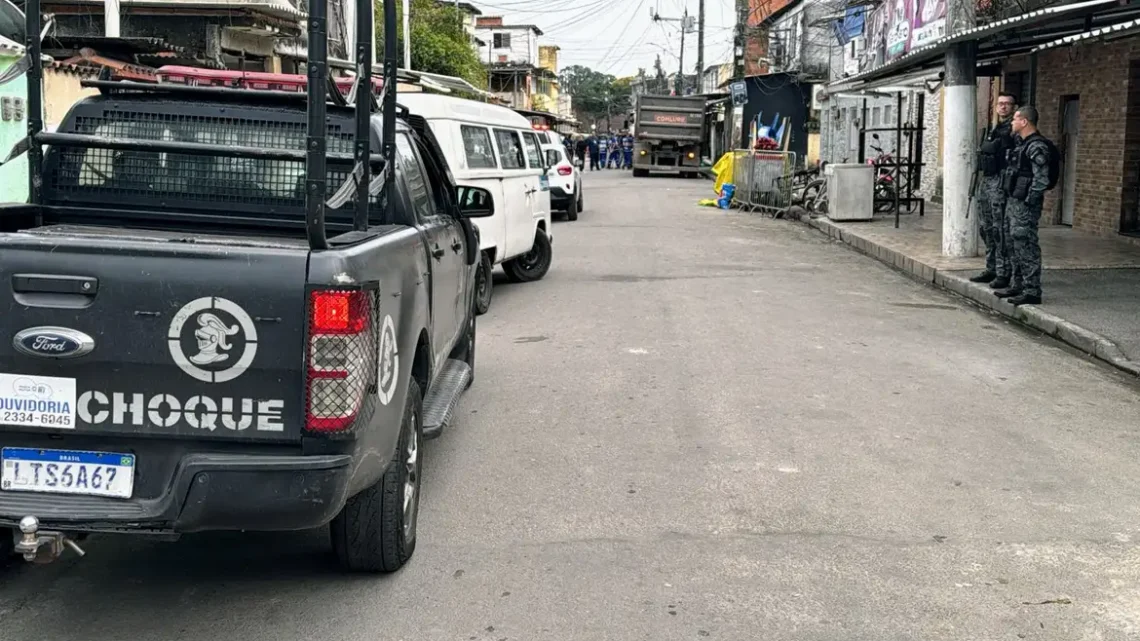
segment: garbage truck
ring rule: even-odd
[[[696,175],[700,168],[701,154],[701,142],[704,138],[704,116],[705,98],[698,96],[641,95],[636,101],[634,113],[634,126],[633,175],[637,177],[648,176],[650,172],[667,173],[687,177]]]

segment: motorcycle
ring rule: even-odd
[[[876,213],[890,212],[894,207],[897,188],[894,175],[896,164],[893,156],[894,150],[886,152],[876,143],[880,141],[878,134],[872,134],[872,138],[875,142],[868,146],[877,153],[876,157],[867,160],[867,164],[875,168],[874,195],[874,201],[873,208]]]

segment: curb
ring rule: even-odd
[[[987,286],[971,282],[966,278],[942,271],[867,239],[846,231],[825,218],[808,218],[804,222],[822,233],[907,274],[920,281],[952,292],[988,309],[1061,341],[1126,373],[1140,377],[1140,362],[1130,359],[1109,339],[1064,319],[1048,313],[1033,305],[1016,307],[995,296]]]

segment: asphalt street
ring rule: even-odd
[[[454,428],[428,445],[418,551],[406,569],[390,577],[346,577],[333,570],[325,533],[202,535],[172,543],[106,538],[91,540],[87,557],[40,568],[17,564],[0,575],[0,639],[18,641],[291,641],[296,640],[563,641],[724,639],[738,641],[1040,640],[1091,641],[1140,638],[1140,390],[1133,381],[831,242],[803,225],[695,206],[711,183],[667,178],[638,179],[615,171],[585,176],[586,211],[576,223],[556,223],[554,268],[542,283],[497,285],[491,311],[480,319],[477,382],[464,399]]]

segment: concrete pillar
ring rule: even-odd
[[[976,64],[976,47],[971,41],[952,45],[945,55],[945,77],[943,89],[945,98],[945,112],[943,116],[943,212],[942,255],[950,257],[972,257],[978,254],[977,216],[970,213],[970,187],[976,168],[976,123],[977,115]]]
[[[105,37],[120,37],[120,0],[104,0],[105,18]]]

